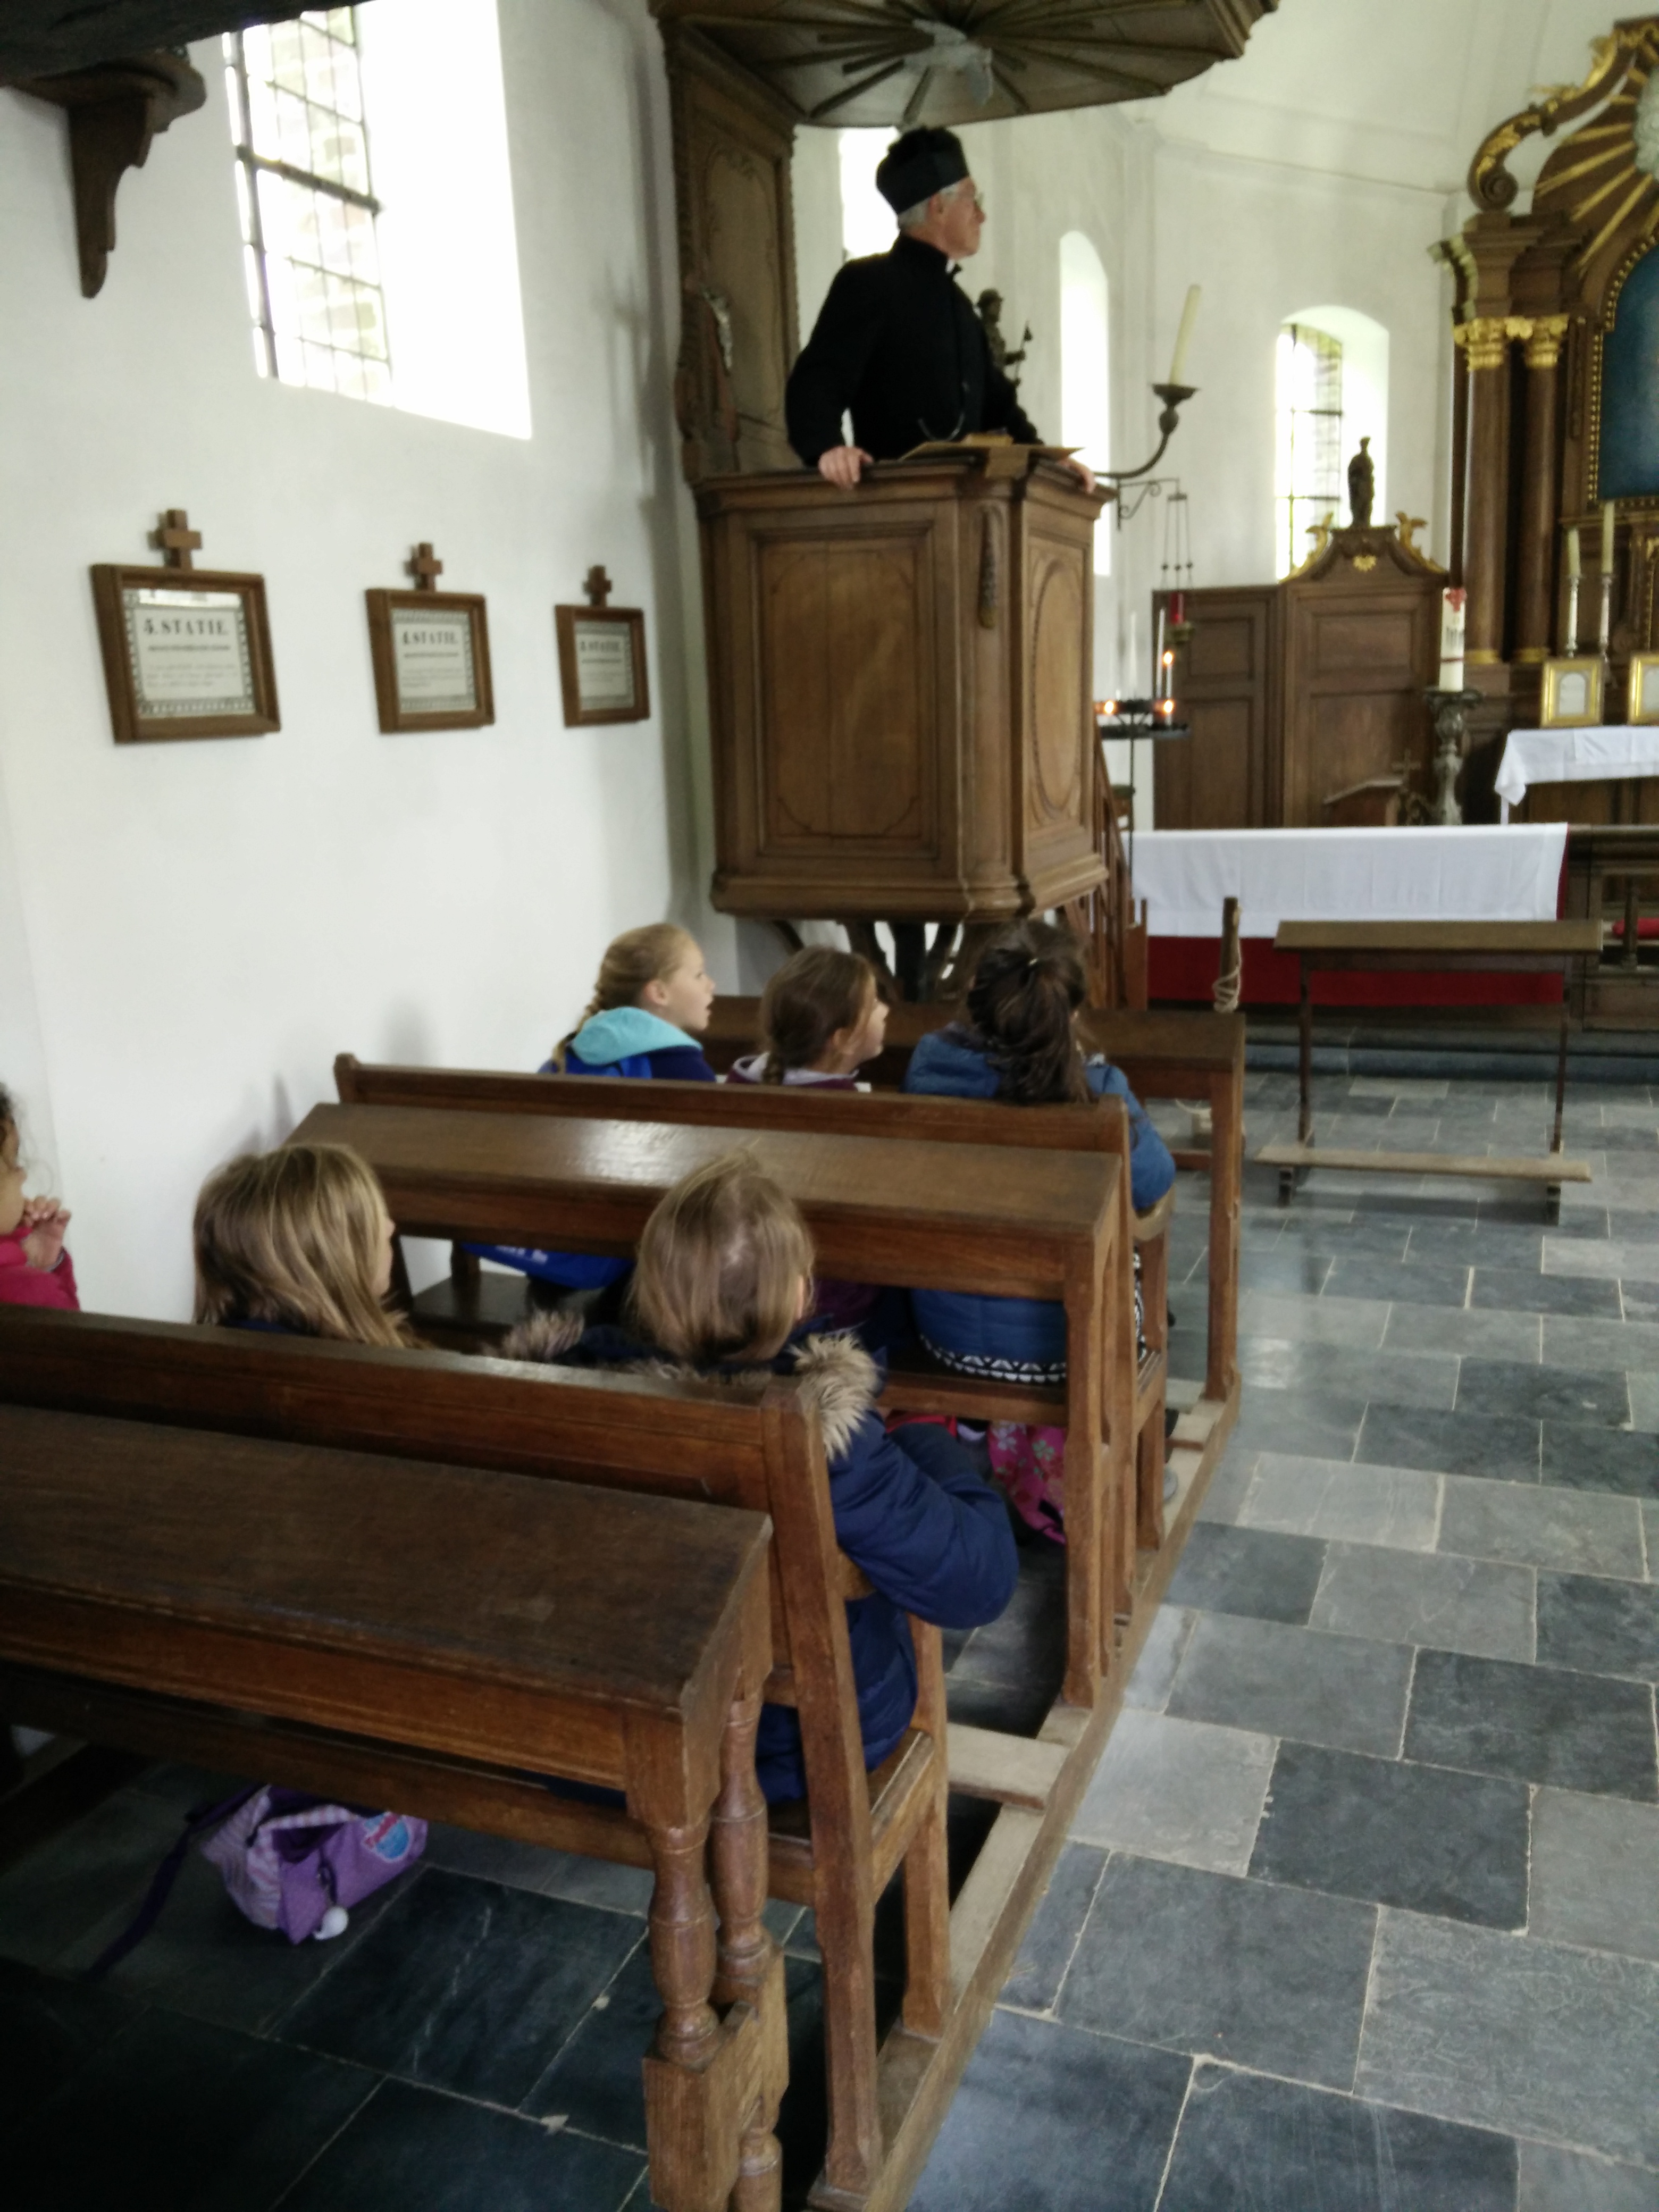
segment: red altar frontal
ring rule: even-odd
[[[1130,857],[1136,899],[1147,902],[1149,1000],[1209,1004],[1216,981],[1223,903],[1238,897],[1241,912],[1241,1004],[1248,1007],[1295,1006],[1299,993],[1298,963],[1273,949],[1281,921],[1552,921],[1561,912],[1566,832],[1559,823],[1495,828],[1141,832],[1133,839]],[[1312,986],[1316,1004],[1332,1006],[1468,1007],[1559,1004],[1560,983],[1547,975],[1322,974]]]

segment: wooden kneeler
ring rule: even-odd
[[[0,1403],[46,1407],[712,1500],[770,1514],[774,1668],[764,1694],[799,1712],[809,1793],[804,1808],[785,1808],[770,1823],[769,1893],[813,1907],[823,1961],[830,2131],[818,2203],[856,2204],[878,2185],[884,2164],[883,2109],[893,2122],[926,2084],[927,2048],[940,2036],[951,2008],[944,1683],[939,1631],[912,1619],[921,1690],[912,1728],[876,1772],[865,1770],[844,1603],[868,1586],[836,1546],[822,1437],[794,1383],[774,1377],[757,1398],[716,1385],[183,1326],[0,1307]],[[651,1864],[647,1838],[625,1813],[527,1788],[532,1814],[501,1804],[497,1831],[623,1863]],[[901,2053],[878,2057],[873,1956],[875,1903],[893,1874],[903,1870],[908,1951]],[[751,1968],[781,2094],[785,2054],[781,1966],[768,1944]],[[657,2089],[687,2126],[684,2084],[663,2076]],[[906,2088],[882,2096],[881,2075],[896,2070]],[[718,1814],[711,1849],[723,1849]]]

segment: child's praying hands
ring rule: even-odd
[[[72,1214],[55,1196],[38,1196],[25,1199],[18,1233],[29,1267],[42,1272],[49,1272],[58,1266]]]

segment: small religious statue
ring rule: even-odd
[[[1369,452],[1370,436],[1361,436],[1358,452],[1350,459],[1347,471],[1351,523],[1353,527],[1365,527],[1370,525],[1375,495],[1375,466]]]
[[[984,330],[988,349],[994,366],[1007,377],[1012,386],[1018,391],[1019,380],[1018,371],[1025,358],[1033,334],[1029,325],[1025,327],[1018,350],[1011,350],[1000,322],[1004,295],[989,287],[980,294],[975,306]]]

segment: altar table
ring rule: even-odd
[[[1553,921],[1558,915],[1567,827],[1552,823],[1506,826],[1146,831],[1134,836],[1128,853],[1136,899],[1148,905],[1150,995],[1155,1000],[1208,1000],[1215,978],[1223,902],[1229,896],[1240,899],[1245,1004],[1296,1005],[1300,992],[1297,963],[1273,950],[1273,939],[1284,922]],[[1323,1004],[1409,1005],[1534,1002],[1550,998],[1559,987],[1554,977],[1440,975],[1358,974],[1326,980],[1320,993]]]
[[[1510,731],[1493,785],[1501,802],[1503,820],[1507,824],[1510,805],[1521,804],[1533,784],[1592,781],[1659,776],[1659,725],[1629,725]]]

